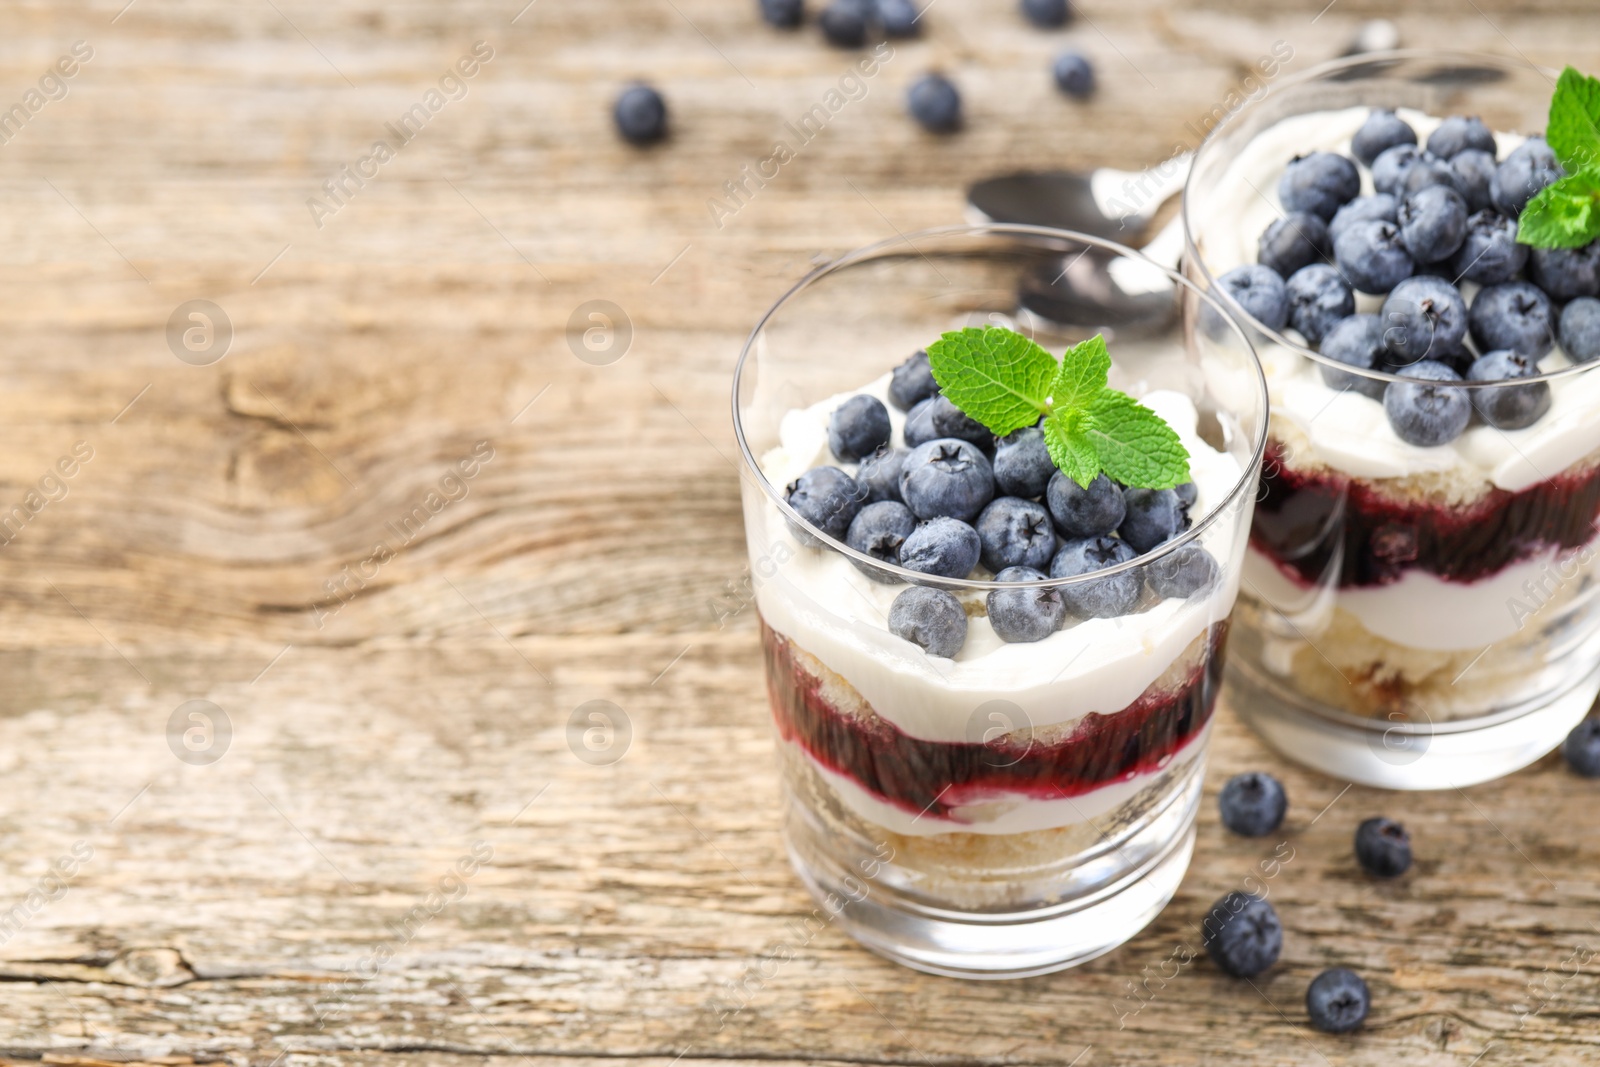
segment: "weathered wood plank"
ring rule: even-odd
[[[1337,53],[1357,20],[1385,5],[1343,0],[1324,15],[1261,3],[1098,5],[1067,35],[1035,35],[997,4],[937,4],[927,41],[906,44],[783,173],[717,229],[706,203],[837,81],[856,57],[758,27],[743,1],[428,4],[172,3],[101,4],[15,5],[0,14],[0,101],[15,99],[78,39],[96,54],[0,153],[0,515],[84,441],[94,454],[0,551],[0,857],[0,1051],[32,1062],[47,1054],[296,1063],[480,1063],[513,1057],[672,1062],[1211,1064],[1579,1064],[1596,1055],[1592,951],[1596,941],[1590,794],[1554,762],[1468,794],[1389,798],[1289,769],[1292,861],[1270,885],[1289,930],[1284,960],[1255,991],[1194,962],[1196,917],[1279,845],[1227,838],[1207,802],[1195,865],[1172,908],[1127,947],[1072,973],[994,987],[927,978],[881,963],[829,927],[774,973],[766,961],[812,907],[785,864],[752,617],[717,626],[708,604],[744,571],[726,394],[733,354],[756,315],[817,255],[960,217],[960,187],[1000,166],[1139,165],[1161,159],[1274,39],[1292,42],[1299,67]],[[1579,0],[1469,6],[1433,0],[1403,14],[1404,35],[1600,68],[1592,15]],[[479,39],[496,50],[470,87],[318,229],[305,203]],[[1306,1031],[1299,1002],[1310,976],[1336,962],[1367,973],[1377,999],[1366,1033],[1338,1040]],[[643,73],[667,88],[678,128],[671,146],[640,154],[613,142],[605,109],[620,82]],[[1418,870],[1396,887],[1360,878],[1348,851],[1354,822],[1380,809],[1403,814],[1418,838]],[[961,139],[933,142],[900,115],[904,85],[936,64],[961,80],[973,122]],[[201,368],[174,359],[163,333],[174,307],[196,297],[220,303],[237,331],[226,359]],[[626,308],[636,339],[620,363],[596,368],[574,358],[564,335],[574,307],[600,297]],[[582,764],[567,747],[567,715],[595,697],[624,707],[634,739],[614,767]],[[226,755],[208,767],[179,762],[167,741],[172,712],[194,698],[216,702],[234,728]],[[1104,91],[1089,110],[1058,100],[1043,75],[1050,55],[1069,39],[1099,61]],[[482,440],[494,455],[411,539],[393,531]],[[1210,779],[1275,761],[1223,714]],[[492,854],[437,911],[427,897],[480,840]],[[397,553],[361,586],[343,575],[384,541]],[[89,848],[58,900],[48,865]]]

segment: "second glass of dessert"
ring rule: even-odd
[[[734,416],[744,461],[744,519],[786,799],[785,838],[795,867],[818,901],[817,921],[838,924],[875,951],[923,971],[970,977],[1012,977],[1060,970],[1129,939],[1170,900],[1187,866],[1230,612],[1237,590],[1266,425],[1266,387],[1244,331],[1195,285],[1122,247],[1061,231],[1000,225],[922,232],[853,253],[807,276],[769,312],[750,338],[735,375]],[[1019,286],[1060,283],[1068,271],[1083,284],[1050,322],[1019,310]],[[1114,291],[1167,314],[1131,317],[1099,297]],[[1210,330],[1183,332],[1180,303],[1204,305]]]
[[[1583,717],[1600,689],[1600,606],[1593,563],[1600,506],[1600,266],[1600,246],[1580,224],[1550,215],[1566,173],[1586,164],[1571,127],[1600,84],[1491,57],[1395,52],[1340,61],[1283,83],[1221,122],[1198,154],[1184,199],[1190,273],[1248,321],[1265,369],[1272,405],[1269,441],[1244,573],[1230,674],[1240,714],[1286,755],[1346,779],[1395,788],[1447,788],[1495,778],[1545,755]]]

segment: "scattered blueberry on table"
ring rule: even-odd
[[[869,35],[872,12],[867,0],[832,0],[821,12],[818,22],[824,37],[829,44],[841,48],[858,48],[866,43]]]
[[[1313,1026],[1318,1030],[1329,1033],[1347,1033],[1359,1027],[1367,1016],[1370,1006],[1370,993],[1366,982],[1354,972],[1344,968],[1333,968],[1320,973],[1308,986],[1306,998],[1307,1011]]]
[[[1412,864],[1413,856],[1410,836],[1402,825],[1387,817],[1374,817],[1361,822],[1355,835],[1355,853],[1361,867],[1368,873],[1381,878],[1394,878],[1406,872]]]
[[[762,18],[769,24],[778,28],[791,29],[799,26],[804,18],[804,0],[759,0],[759,7]]]
[[[1233,890],[1216,902],[1202,921],[1202,937],[1208,955],[1221,970],[1235,977],[1252,978],[1264,972],[1276,962],[1282,950],[1282,926],[1275,910],[1264,898]]]
[[[623,138],[634,145],[645,146],[662,140],[667,134],[667,111],[664,99],[658,90],[644,84],[635,84],[624,90],[616,100],[613,111],[614,120],[618,131]]]
[[[1067,24],[1072,19],[1072,11],[1068,0],[1021,0],[1020,9],[1027,21],[1040,28],[1058,28]]]
[[[1586,718],[1571,731],[1562,744],[1562,753],[1569,766],[1579,775],[1586,778],[1600,778],[1600,719],[1592,716]]]
[[[1096,80],[1093,66],[1082,53],[1068,50],[1059,54],[1052,64],[1052,74],[1055,84],[1062,93],[1075,98],[1084,99],[1092,95],[1096,87]]]
[[[1280,782],[1272,775],[1254,771],[1236,775],[1225,784],[1219,795],[1219,809],[1223,824],[1232,832],[1249,837],[1260,837],[1277,829],[1285,816],[1287,809],[1287,796]]]
[[[924,75],[912,84],[907,95],[907,106],[912,117],[925,129],[932,133],[943,134],[953,133],[961,127],[962,121],[961,97],[959,91],[950,79],[938,72]]]

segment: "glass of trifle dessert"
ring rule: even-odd
[[[1172,896],[1188,863],[1229,614],[1235,598],[1266,427],[1266,390],[1245,332],[1199,287],[1130,250],[1082,235],[1027,226],[996,225],[923,231],[854,252],[814,271],[779,300],[750,335],[734,378],[734,421],[743,459],[744,518],[785,798],[785,839],[794,866],[820,904],[818,914],[886,957],[928,972],[971,977],[1014,977],[1056,971],[1105,952],[1138,932]],[[1170,294],[1172,315],[1136,330],[1087,299],[1075,302],[1071,323],[1047,322],[1018,309],[1019,284],[1070,264],[1091,265],[1132,292]],[[1203,303],[1217,319],[1208,335],[1183,331],[1179,303]]]
[[[1600,505],[1600,340],[1600,81],[1492,57],[1401,52],[1342,60],[1283,82],[1220,123],[1199,151],[1184,197],[1188,273],[1246,320],[1264,365],[1272,406],[1268,446],[1244,571],[1229,672],[1231,706],[1284,754],[1329,773],[1366,784],[1411,790],[1461,786],[1502,776],[1550,752],[1589,709],[1600,687],[1600,606],[1592,563]]]

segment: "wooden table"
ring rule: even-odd
[[[22,101],[59,62],[72,69],[0,148],[1,514],[12,517],[0,562],[0,766],[0,1053],[51,1062],[172,1058],[256,1064],[549,1062],[923,1064],[1578,1064],[1598,1057],[1595,792],[1551,759],[1500,784],[1432,796],[1386,796],[1284,767],[1222,711],[1210,778],[1270,765],[1291,789],[1293,860],[1270,885],[1288,932],[1283,960],[1252,989],[1199,962],[1163,979],[1205,908],[1272,850],[1222,833],[1208,795],[1194,867],[1166,914],[1124,948],[1071,973],[1003,985],[937,980],[888,965],[828,928],[776,969],[766,962],[811,904],[784,862],[753,612],[716,619],[746,575],[726,391],[737,345],[760,311],[818,256],[958,217],[965,182],[1006,165],[1145,165],[1163,158],[1277,39],[1294,47],[1290,71],[1338,53],[1358,20],[1396,5],[1228,3],[1099,2],[1060,36],[1028,31],[1003,0],[941,0],[923,42],[904,45],[777,178],[716,227],[707,203],[834,85],[856,57],[759,26],[745,0],[533,0],[316,4],[300,0],[61,0],[0,11],[0,104]],[[1600,69],[1600,38],[1588,0],[1432,0],[1407,9],[1403,36]],[[1362,970],[1376,998],[1365,1032],[1338,1039],[1308,1030],[1301,1001],[1309,978],[1335,963]],[[667,90],[677,131],[670,146],[642,153],[618,145],[606,112],[620,84],[642,74]],[[1403,816],[1419,843],[1416,872],[1394,886],[1361,877],[1348,847],[1355,823],[1379,811]],[[971,128],[943,142],[922,135],[901,115],[904,85],[938,65],[964,86]],[[593,299],[620,305],[634,333],[624,357],[598,366],[575,357],[568,317]],[[632,734],[615,763],[586,764],[568,747],[568,716],[591,699],[623,708]],[[1063,39],[1097,59],[1104,90],[1087,108],[1056,97],[1044,67]],[[194,299],[220,306],[233,335],[222,359],[218,335],[169,346],[168,319]],[[421,102],[426,125],[382,163],[370,144]],[[483,40],[461,99],[426,94]]]

